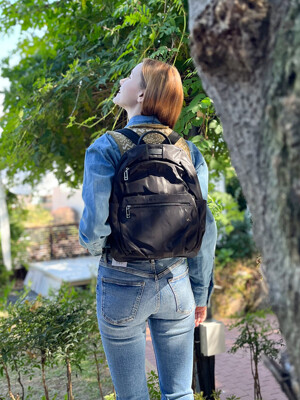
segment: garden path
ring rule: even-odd
[[[223,353],[215,356],[215,375],[216,389],[222,390],[221,400],[225,400],[228,396],[234,395],[241,398],[241,400],[253,400],[254,396],[253,391],[253,380],[250,367],[250,355],[248,351],[240,350],[236,354]],[[259,366],[259,373],[261,384],[261,388],[263,400],[286,400],[287,398],[281,390],[280,387],[271,373],[261,362]],[[156,370],[156,365],[149,328],[147,328],[146,335],[146,371]],[[238,335],[238,329],[228,330],[227,326],[231,324],[232,320],[223,320],[225,326],[226,348],[227,352],[231,348]]]

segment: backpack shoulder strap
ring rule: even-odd
[[[118,146],[121,156],[127,151],[134,147],[137,143],[140,137],[136,132],[127,128],[124,128],[119,130],[113,131],[109,131],[106,133],[113,137]]]
[[[176,144],[181,138],[181,136],[177,133],[174,131],[172,131],[168,136],[168,138],[173,145],[177,145]],[[163,144],[167,143],[167,142],[166,138],[163,143]]]
[[[180,148],[185,151],[191,161],[192,161],[191,153],[188,145],[185,139],[175,131],[172,131],[168,136],[172,144]],[[166,140],[162,143],[166,143],[167,142]]]
[[[136,145],[138,144],[138,141],[140,137],[137,133],[132,130],[127,128],[123,128],[123,129],[116,130],[115,132],[118,132],[124,135]]]

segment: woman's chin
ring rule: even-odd
[[[119,94],[115,94],[117,95],[112,99],[114,100],[112,100],[114,104],[119,105],[120,105],[119,99],[120,101],[119,96]]]

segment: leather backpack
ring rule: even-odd
[[[120,261],[150,260],[175,257],[192,257],[196,256],[200,248],[205,229],[206,211],[206,202],[203,198],[196,171],[192,162],[185,151],[173,144],[181,137],[173,131],[168,137],[159,131],[149,131],[140,136],[135,132],[126,128],[117,131],[135,143],[134,147],[124,153],[117,168],[113,181],[110,203],[109,221],[112,231],[109,240],[112,256],[115,260]],[[151,133],[155,133],[164,136],[165,140],[159,144],[144,143],[144,137]]]

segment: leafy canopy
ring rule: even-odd
[[[60,183],[64,182],[73,187],[78,187],[82,181],[85,150],[93,141],[107,130],[122,127],[126,124],[126,115],[111,101],[119,87],[119,80],[130,72],[134,66],[146,57],[161,59],[176,66],[182,77],[185,97],[183,111],[174,129],[198,146],[208,163],[211,178],[217,178],[222,174],[233,173],[226,145],[223,139],[221,124],[215,112],[213,102],[205,94],[189,53],[189,42],[187,28],[187,0],[81,0],[18,0],[14,1],[0,0],[0,35],[7,33],[17,24],[21,26],[22,36],[14,52],[21,58],[17,66],[10,66],[8,57],[2,60],[2,75],[10,80],[10,89],[5,91],[4,115],[0,120],[0,124],[3,129],[0,151],[0,169],[8,168],[11,179],[20,171],[27,171],[25,181],[35,185],[48,171],[53,171]],[[230,227],[230,218],[242,218],[233,199],[222,198],[211,202],[213,212],[223,218],[222,224]],[[222,215],[223,204],[231,210],[230,217]]]
[[[1,140],[1,168],[10,167],[10,176],[21,170],[29,171],[27,180],[32,183],[37,181],[49,170],[54,170],[59,181],[77,187],[82,179],[84,154],[91,141],[109,129],[124,125],[126,116],[112,103],[113,94],[117,91],[120,77],[126,76],[135,65],[146,57],[158,58],[176,65],[182,76],[185,95],[185,106],[176,129],[187,136],[198,134],[194,140],[207,157],[208,162],[214,160],[216,172],[229,164],[228,154],[222,138],[222,130],[211,101],[204,92],[189,55],[188,44],[186,5],[181,0],[119,1],[70,1],[18,0],[13,3],[7,0],[1,0],[0,34],[8,33],[17,23],[21,26],[21,31],[28,34],[19,41],[16,51],[20,58],[19,65],[9,67],[9,58],[2,60],[3,75],[11,81],[10,89],[5,92],[5,114],[1,121],[3,132]]]

